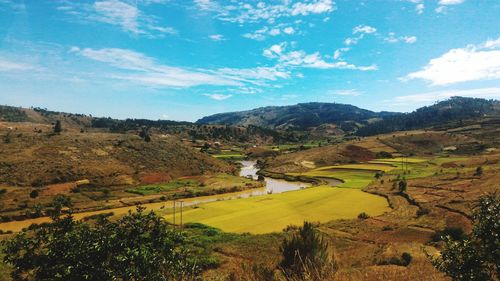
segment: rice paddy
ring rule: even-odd
[[[356,218],[360,212],[365,212],[372,216],[377,216],[389,210],[385,198],[363,192],[357,189],[334,188],[322,186],[297,191],[258,197],[214,202],[196,206],[184,211],[183,218],[183,223],[197,222],[209,225],[230,232],[242,233],[247,232],[257,234],[263,233],[278,232],[290,225],[301,225],[304,221],[325,222],[337,219],[349,219]],[[173,222],[173,217],[170,213],[165,219]],[[179,213],[176,221],[180,220]]]

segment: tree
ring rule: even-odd
[[[436,258],[431,257],[431,261],[436,268],[452,278],[455,281],[474,281],[499,280],[500,274],[500,196],[496,193],[482,196],[475,207],[473,216],[474,226],[470,237],[460,240],[455,240],[449,236],[445,237],[444,242],[445,244],[440,256]]]
[[[400,180],[398,185],[399,189],[400,194],[401,193],[404,193],[407,189],[407,183],[405,179],[401,180]]]
[[[148,128],[144,127],[143,128],[142,126],[141,131],[139,134],[140,137],[143,138],[144,141],[149,142],[151,141],[151,136]]]
[[[39,193],[37,190],[32,190],[30,193],[30,198],[31,198],[33,199],[38,197]]]
[[[476,170],[474,174],[475,176],[479,176],[480,177],[483,173],[483,168],[480,166],[479,165],[476,169]]]
[[[95,223],[91,225],[80,221],[75,221],[71,216],[61,217],[56,217],[53,222],[33,227],[20,233],[13,238],[4,242],[5,261],[13,266],[12,276],[13,280],[185,280],[198,274],[198,269],[185,247],[186,240],[184,236],[170,228],[163,219],[152,212],[145,213],[144,208],[138,207],[135,213],[131,212],[116,222],[112,222],[103,217],[99,217]]]
[[[53,131],[56,134],[60,134],[62,131],[62,125],[60,120],[57,120],[54,126]]]
[[[311,222],[305,222],[291,238],[284,240],[281,249],[283,258],[280,264],[280,267],[287,278],[294,279],[322,280],[335,271],[336,265],[329,253],[328,249],[328,245],[318,233]]]

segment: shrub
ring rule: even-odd
[[[390,153],[385,151],[381,151],[376,154],[376,158],[391,158],[394,156]]]
[[[81,221],[75,221],[71,216],[63,217],[58,216],[54,218],[53,222],[30,227],[9,240],[3,242],[5,256],[4,261],[13,266],[12,277],[15,281],[28,276],[35,280],[188,280],[200,273],[193,257],[189,255],[185,246],[186,240],[184,236],[173,229],[161,218],[152,212],[144,214],[144,208],[138,207],[136,213],[131,212],[114,223],[104,218],[100,218],[96,223],[91,225]]]
[[[390,231],[394,229],[392,226],[384,226],[382,229],[382,231]]]
[[[500,274],[500,196],[496,193],[488,194],[480,198],[478,203],[474,208],[473,216],[474,226],[470,237],[459,240],[455,240],[448,236],[443,240],[445,244],[440,256],[435,258],[429,256],[434,266],[439,270],[443,272],[454,280],[466,280],[470,281],[489,280],[499,280]]]
[[[479,167],[477,167],[475,171],[474,176],[481,176],[483,173],[483,169],[480,165]]]
[[[430,210],[427,208],[420,208],[417,210],[417,214],[416,212],[417,217],[422,217],[420,216],[426,215],[430,213]]]
[[[398,184],[399,192],[402,193],[406,192],[407,188],[407,184],[406,180],[402,179],[404,180],[400,180]]]
[[[282,256],[282,260],[279,266],[282,270],[284,274],[288,279],[309,280],[323,280],[335,272],[336,268],[336,264],[329,254],[328,245],[318,233],[312,223],[304,221],[304,225],[297,230],[289,239],[285,239],[281,247]]]
[[[358,219],[362,219],[362,220],[370,218],[370,217],[367,213],[363,212],[358,215]]]
[[[30,198],[31,198],[33,199],[38,197],[39,196],[39,192],[37,190],[33,190],[30,192],[30,196],[29,194]]]
[[[453,240],[458,241],[456,240],[461,240],[465,238],[465,235],[463,229],[459,227],[447,227],[443,229],[443,230],[435,232],[431,237],[432,241],[437,242],[442,240],[446,237],[450,237]]]
[[[62,125],[60,120],[57,120],[53,128],[53,132],[56,134],[58,134],[62,132]]]

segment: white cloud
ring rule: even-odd
[[[295,33],[295,29],[292,27],[287,27],[283,29],[283,32],[290,35],[290,34],[294,34]]]
[[[166,34],[174,34],[177,32],[174,28],[158,25],[154,17],[146,15],[140,10],[138,5],[144,5],[164,3],[166,1],[160,0],[150,0],[136,1],[134,5],[124,1],[114,0],[102,0],[92,3],[63,1],[56,9],[70,16],[75,20],[86,23],[91,22],[96,22],[105,23],[119,27],[124,31],[136,35],[143,35],[151,37],[160,37]]]
[[[0,58],[0,72],[15,72],[33,70],[38,68],[32,65],[13,61]]]
[[[479,45],[469,45],[464,48],[459,48],[450,50],[441,56],[437,58],[432,59],[422,70],[408,74],[403,80],[420,79],[429,81],[434,85],[444,85],[469,81],[483,80],[500,79],[500,53],[498,39],[494,40],[489,40]]]
[[[194,0],[194,2],[200,10],[210,11],[214,11],[219,9],[219,5],[215,2],[211,0]]]
[[[447,9],[447,6],[449,6],[461,4],[465,1],[463,0],[440,0],[438,3],[439,6],[435,9],[436,14],[437,13],[442,13],[440,14],[446,13]]]
[[[203,94],[203,95],[215,100],[220,101],[227,99],[232,97],[232,95],[216,94]]]
[[[176,67],[160,64],[154,59],[143,54],[131,50],[114,48],[98,49],[72,47],[69,51],[95,61],[101,62],[120,70],[108,76],[115,79],[135,82],[144,85],[155,87],[172,87],[183,88],[204,85],[227,86],[243,87],[248,84],[264,86],[266,85],[265,81],[274,81],[278,79],[289,79],[289,73],[276,67],[236,68],[202,69],[193,69],[180,67]]]
[[[330,12],[334,9],[333,2],[334,1],[328,0],[317,0],[319,1],[314,1],[310,3],[299,2],[294,4],[291,11],[291,15],[295,16],[296,15],[303,15],[303,16],[311,14],[319,14],[323,13]]]
[[[417,37],[415,36],[399,36],[399,37],[393,32],[389,32],[387,37],[384,38],[384,41],[391,43],[406,42],[404,43],[412,44],[416,42],[417,41]]]
[[[435,10],[436,14],[437,13],[443,14],[446,13],[446,6],[438,6]]]
[[[415,8],[415,10],[416,10],[418,14],[422,14],[423,13],[425,9],[425,5],[422,3],[418,4],[417,4]]]
[[[290,35],[296,32],[294,28],[289,26],[287,27],[281,28],[286,25],[280,24],[282,25],[277,25],[276,27],[270,28],[266,26],[262,27],[262,28],[257,30],[252,33],[246,33],[242,35],[243,37],[254,40],[261,41],[265,40],[268,36],[277,36],[283,33],[286,34]]]
[[[354,37],[347,38],[344,40],[344,44],[348,46],[354,45],[358,44],[359,41],[364,38],[365,34],[372,34],[376,32],[376,28],[366,25],[359,25],[355,27],[354,27],[352,31],[352,34],[359,34],[358,36]]]
[[[331,91],[330,94],[340,96],[350,96],[354,97],[362,95],[360,94],[362,93],[355,89],[348,89],[346,90],[339,90]]]
[[[203,5],[198,4],[199,9],[208,10],[217,13],[216,18],[224,21],[228,21],[242,24],[245,23],[252,23],[264,21],[269,23],[273,23],[279,18],[287,17],[306,16],[313,14],[320,14],[329,13],[335,10],[335,6],[333,0],[317,0],[295,1],[285,0],[278,4],[264,2],[264,0],[253,5],[247,1],[233,2],[232,5],[220,6],[214,7],[213,1],[203,0],[196,0],[196,2],[202,2]]]
[[[489,39],[485,42],[482,45],[483,48],[491,49],[500,48],[500,37],[496,39]]]
[[[353,34],[361,33],[370,34],[376,32],[376,28],[366,25],[358,25],[360,26],[356,26],[353,30]]]
[[[269,31],[269,35],[274,36],[276,36],[280,34],[281,33],[279,29],[275,28],[274,28]]]
[[[277,59],[280,65],[285,67],[301,67],[305,68],[328,69],[348,69],[366,71],[377,70],[377,65],[362,66],[358,66],[344,62],[345,61],[329,62],[325,61],[319,51],[308,55],[304,50],[284,52],[287,45],[286,43],[283,43],[274,45],[269,48],[264,50],[263,53],[264,56],[271,59]]]
[[[225,40],[224,36],[220,34],[212,34],[214,35],[210,35],[209,38],[214,41],[220,41]]]
[[[401,38],[406,42],[406,43],[411,44],[415,43],[417,40],[416,36],[405,36]]]
[[[440,5],[455,5],[460,4],[464,2],[464,0],[441,0],[437,3]]]
[[[456,89],[441,91],[436,91],[417,94],[400,96],[396,97],[394,100],[396,104],[402,104],[425,103],[429,103],[434,102],[439,100],[443,100],[455,96],[469,97],[482,98],[487,98],[500,99],[500,88],[484,88],[461,90]]]

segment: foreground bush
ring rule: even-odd
[[[169,227],[166,222],[152,212],[146,213],[139,206],[136,213],[130,213],[116,222],[112,222],[103,217],[99,218],[94,225],[74,220],[71,216],[62,217],[54,215],[54,222],[31,228],[20,233],[4,243],[5,261],[13,266],[12,279],[17,280],[182,280],[193,279],[199,271],[185,247],[185,237]]]
[[[474,227],[470,237],[457,240],[449,236],[444,237],[445,245],[440,257],[430,259],[435,267],[449,276],[455,281],[476,281],[499,280],[500,276],[500,196],[496,193],[484,196],[480,198],[478,203],[474,209]]]
[[[297,230],[290,239],[285,239],[281,248],[283,258],[280,264],[283,273],[288,280],[324,280],[328,277],[333,276],[336,270],[336,264],[329,252],[328,245],[316,230],[312,223],[304,222],[304,225]]]

